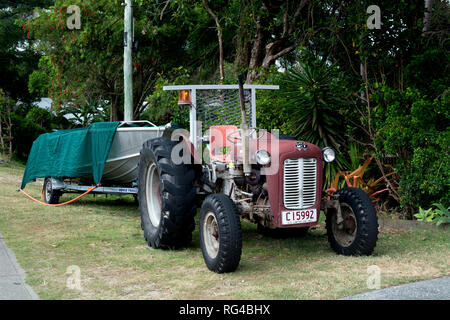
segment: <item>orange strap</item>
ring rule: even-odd
[[[50,206],[54,207],[63,206],[67,204],[71,203],[79,199],[88,194],[95,189],[100,186],[100,183],[95,186],[90,188],[89,187],[87,191],[73,199],[63,203],[57,204],[48,204],[44,202],[42,202],[34,198],[27,194],[24,190],[20,189],[18,190],[30,199],[38,203],[43,205]]]

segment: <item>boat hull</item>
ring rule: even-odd
[[[116,185],[123,185],[132,183],[137,180],[138,172],[138,167],[140,152],[144,143],[148,140],[162,136],[165,128],[153,126],[151,127],[118,127],[112,143],[111,147],[105,166],[101,182]]]

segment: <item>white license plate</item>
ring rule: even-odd
[[[307,209],[303,210],[298,210],[282,211],[282,224],[284,225],[299,224],[315,222],[317,221],[317,218],[316,209]]]

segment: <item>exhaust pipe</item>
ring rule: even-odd
[[[245,101],[244,94],[244,90],[243,86],[244,82],[245,74],[241,74],[238,76],[239,90],[240,101],[241,113],[241,124],[240,126],[242,138],[242,145],[244,153],[243,160],[243,171],[246,177],[251,174],[251,168],[249,154],[249,144],[248,125],[246,119]]]

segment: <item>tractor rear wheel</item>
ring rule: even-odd
[[[330,211],[326,218],[326,224],[328,239],[332,248],[336,253],[346,255],[371,255],[376,245],[378,233],[378,222],[375,210],[371,201],[367,194],[363,190],[356,188],[343,188],[337,192],[339,199],[343,221],[340,225],[337,222],[337,214],[336,210]]]
[[[189,164],[175,164],[171,158],[172,150],[178,143],[166,137],[161,137],[145,142],[140,153],[138,180],[138,196],[139,210],[141,217],[141,226],[144,231],[144,236],[149,246],[155,248],[174,249],[188,245],[192,239],[192,232],[195,227],[194,217],[196,213],[196,206],[195,202],[196,190],[193,185],[195,175],[193,170]]]
[[[232,200],[225,194],[212,194],[207,197],[202,204],[199,222],[199,232],[202,252],[205,263],[210,270],[218,273],[231,272],[235,271],[239,264],[241,256],[242,246],[241,224],[236,206]]]

